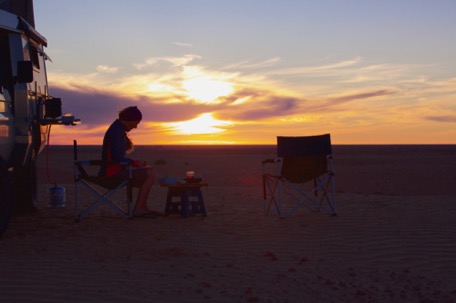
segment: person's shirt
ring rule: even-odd
[[[121,167],[118,163],[122,162],[125,163],[131,163],[135,162],[131,159],[126,157],[126,151],[127,143],[126,130],[122,123],[117,118],[111,125],[106,132],[103,140],[102,155],[102,163],[100,169],[99,176],[111,176],[116,174],[121,171]]]

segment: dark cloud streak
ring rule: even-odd
[[[266,98],[260,98],[260,100],[255,100],[251,103],[247,103],[231,108],[228,107],[224,110],[218,112],[222,118],[246,121],[262,119],[266,118],[284,116],[293,114],[298,107],[299,100],[291,97],[270,96]]]
[[[310,101],[306,101],[305,104],[302,104],[302,110],[305,111],[314,113],[335,112],[343,110],[340,106],[351,102],[361,100],[391,95],[397,93],[396,91],[392,90],[388,90],[377,90],[363,93],[347,95],[339,97],[333,98],[329,98],[325,100]]]
[[[452,123],[456,123],[456,115],[442,115],[440,116],[427,116],[423,118],[426,120],[428,120],[437,122]]]
[[[160,122],[180,121],[194,118],[200,113],[214,110],[209,105],[189,103],[167,103],[162,99],[152,99],[146,96],[126,97],[99,91],[82,87],[78,87],[79,90],[73,90],[61,88],[53,88],[51,92],[53,96],[58,97],[62,99],[64,113],[71,113],[82,120],[83,124],[90,125],[92,124],[97,125],[111,123],[117,116],[117,112],[126,106],[135,105],[139,107],[143,113],[144,119],[149,121]]]
[[[143,113],[144,121],[159,122],[173,122],[189,120],[194,118],[203,113],[212,112],[219,119],[235,121],[253,121],[275,117],[282,117],[296,114],[333,112],[343,110],[342,105],[354,101],[376,97],[386,96],[397,93],[392,90],[377,90],[322,100],[310,100],[293,97],[277,95],[265,90],[258,90],[250,88],[239,90],[234,94],[224,98],[223,102],[216,104],[200,104],[190,101],[182,96],[162,97],[136,96],[126,97],[88,87],[72,86],[76,89],[54,88],[52,94],[63,99],[63,111],[72,113],[86,125],[98,125],[111,123],[117,116],[117,112],[126,106],[137,105]],[[443,120],[453,122],[450,117],[430,117],[427,119],[439,121]],[[247,102],[235,105],[235,101],[246,97],[250,97]],[[172,98],[178,102],[169,102]]]
[[[384,89],[386,90],[378,90],[370,92],[357,94],[349,95],[341,97],[330,99],[329,102],[334,105],[335,104],[340,104],[348,102],[355,100],[364,99],[382,96],[391,95],[396,93],[397,92],[392,90],[388,90]]]

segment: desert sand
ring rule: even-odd
[[[137,147],[132,157],[155,163],[157,175],[183,177],[186,170],[193,170],[210,185],[203,190],[208,216],[183,218],[177,215],[152,219],[136,218],[130,221],[121,218],[103,206],[82,222],[74,223],[74,191],[71,147],[50,146],[48,161],[44,150],[39,161],[39,212],[13,217],[8,230],[0,240],[0,302],[456,302],[456,146],[334,146],[334,157],[338,215],[334,217],[322,212],[311,212],[303,208],[286,220],[264,212],[261,183],[261,160],[275,156],[275,146],[182,147],[164,146]],[[55,183],[66,188],[66,208],[49,208],[48,189]],[[163,212],[166,188],[155,185],[149,200],[150,208]],[[79,158],[99,158],[99,147],[82,147]],[[92,196],[87,194],[81,199],[88,202]]]

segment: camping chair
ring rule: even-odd
[[[101,160],[78,160],[77,140],[74,140],[74,172],[75,194],[75,211],[76,221],[79,221],[87,216],[99,206],[105,204],[115,212],[115,213],[124,218],[132,218],[132,166],[127,163],[120,163],[121,165],[125,165],[129,172],[128,178],[122,178],[102,176],[98,176],[98,170],[101,164]],[[91,192],[97,199],[84,209],[82,209],[78,200],[78,188],[80,184]],[[124,210],[118,206],[110,198],[124,187],[126,188],[127,194],[127,210]]]
[[[265,204],[265,210],[267,214],[273,205],[279,217],[289,217],[300,208],[304,207],[312,211],[322,210],[336,216],[336,211],[334,177],[334,171],[332,157],[332,150],[330,138],[330,134],[302,137],[277,137],[277,158],[273,159],[267,159],[262,161],[263,173],[263,192]],[[276,172],[271,173],[267,172],[268,164],[272,163],[276,164]]]

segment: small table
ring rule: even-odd
[[[164,214],[166,216],[170,214],[179,214],[184,217],[187,217],[191,215],[200,214],[203,216],[207,216],[206,210],[201,189],[201,187],[208,186],[208,183],[180,183],[176,184],[162,184],[161,186],[168,188],[167,196]]]

